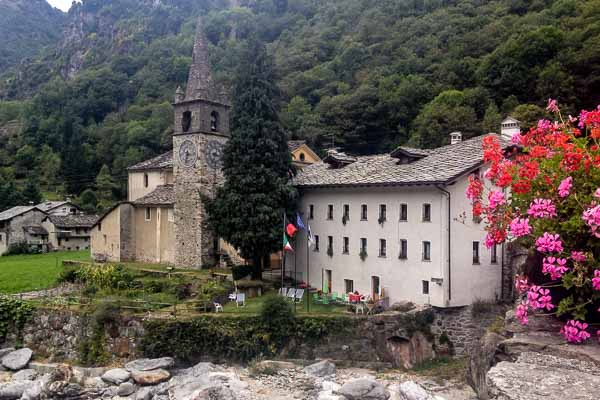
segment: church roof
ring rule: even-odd
[[[172,150],[155,157],[148,160],[143,161],[128,168],[129,171],[159,170],[166,169],[172,169],[173,164],[173,159]]]
[[[184,101],[189,101],[202,100],[214,102],[226,105],[230,105],[227,92],[224,88],[213,80],[208,55],[208,43],[205,35],[202,20],[199,16],[197,24],[196,33],[193,50],[192,63],[190,67]]]
[[[358,186],[390,186],[447,184],[483,163],[482,139],[486,136],[479,136],[459,143],[429,150],[409,149],[413,153],[420,153],[419,158],[410,163],[402,164],[393,155],[398,149],[389,154],[356,157],[354,162],[342,167],[336,168],[324,162],[315,163],[302,169],[294,179],[294,184],[299,188],[322,187]],[[402,147],[404,152],[409,148]]]
[[[157,186],[155,190],[144,196],[138,199],[134,203],[135,205],[146,206],[150,206],[173,205],[175,202],[175,194],[174,185],[170,184],[165,185],[161,185]]]

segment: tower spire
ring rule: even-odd
[[[196,35],[194,42],[192,62],[189,72],[185,100],[192,100],[201,99],[208,100],[212,100],[214,86],[208,58],[208,47],[206,38],[204,33],[202,17],[200,16],[197,21]]]

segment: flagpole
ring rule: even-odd
[[[284,287],[284,283],[285,263],[285,242],[282,247],[281,264],[281,287],[283,288]],[[285,222],[286,219],[285,214],[285,210],[283,213],[283,234],[285,238],[286,231]]]
[[[310,250],[309,237],[308,239],[309,232],[307,228],[306,232],[307,240],[307,246],[306,248],[307,252],[306,256],[307,274],[307,296],[308,300],[307,305],[307,312],[310,312],[311,295],[310,294],[310,277],[309,256]]]
[[[295,288],[297,292],[298,287],[297,274],[297,248],[298,250],[297,244],[297,240],[296,238],[300,235],[295,235],[294,242],[295,249],[294,254],[294,274]],[[296,312],[296,302],[294,299],[294,312]]]

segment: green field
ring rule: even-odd
[[[82,251],[69,251],[30,255],[0,256],[0,293],[17,293],[27,291],[39,290],[49,288],[55,286],[57,277],[62,269],[62,260],[74,260],[89,261],[90,257],[89,249]]]

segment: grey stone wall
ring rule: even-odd
[[[135,223],[134,218],[135,210],[133,205],[128,203],[124,203],[119,206],[120,228],[120,257],[121,261],[131,261],[135,260],[136,251],[135,244]]]
[[[37,226],[41,225],[42,219],[47,216],[42,211],[33,210],[15,217],[10,221],[5,230],[7,247],[25,241],[26,239],[25,233],[22,227],[29,226]]]
[[[484,335],[486,331],[498,318],[502,318],[507,308],[503,305],[497,305],[489,304],[483,312],[473,312],[473,306],[469,306],[452,308],[434,308],[436,317],[432,326],[432,331],[436,338],[436,344],[441,347],[445,345],[439,341],[441,335],[445,334],[449,339],[455,355],[466,355],[478,342]]]

